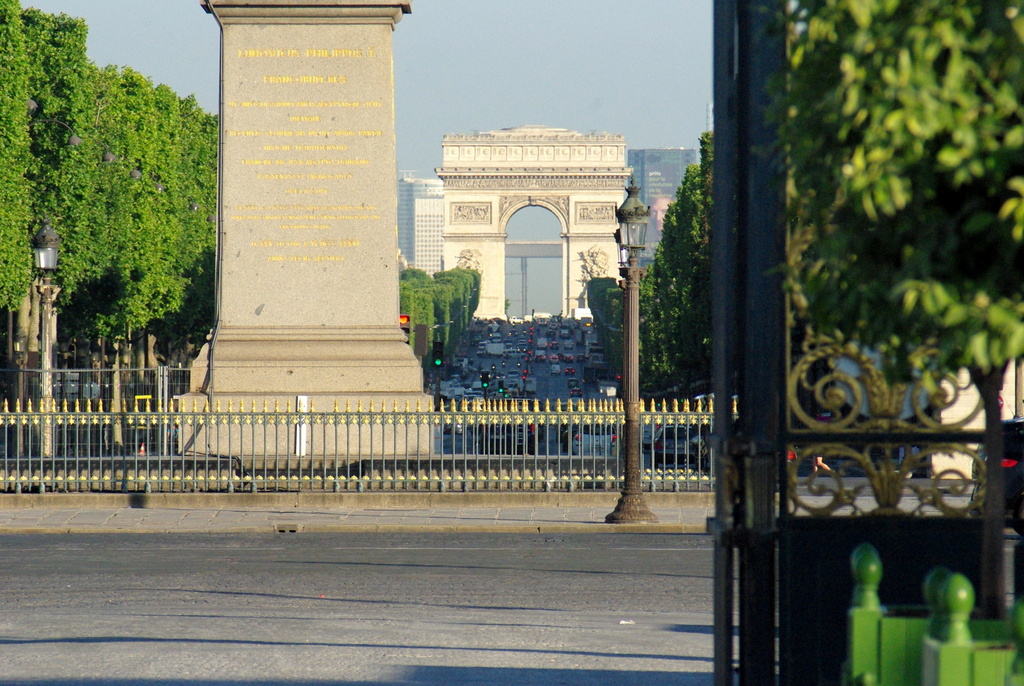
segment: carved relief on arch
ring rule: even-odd
[[[499,217],[506,221],[511,214],[525,206],[540,206],[545,207],[555,213],[564,226],[569,226],[569,206],[570,202],[568,196],[502,196],[499,201]]]
[[[616,218],[615,213],[616,207],[615,203],[609,202],[605,203],[595,202],[582,202],[576,204],[576,223],[616,223]]]
[[[470,203],[453,203],[451,206],[451,215],[450,224],[467,223],[490,223],[491,219],[491,203],[485,202],[472,202]]]

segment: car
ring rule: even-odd
[[[664,465],[680,468],[707,470],[710,466],[710,458],[706,440],[702,430],[706,427],[691,425],[669,425],[655,428],[651,441],[652,461],[655,466]]]
[[[487,454],[532,455],[536,453],[536,428],[534,424],[481,424],[476,427],[476,441],[479,454]]]
[[[1005,502],[1006,511],[1012,518],[1011,526],[1019,535],[1024,535],[1024,418],[1016,418],[1002,421],[1004,449],[1002,465],[1003,470]]]
[[[570,376],[571,376],[575,375],[576,371],[577,370],[573,367],[566,367],[564,370],[565,375]]]
[[[583,389],[577,386],[571,387],[569,393],[570,397],[583,397],[584,393],[583,394]]]
[[[572,454],[587,456],[616,456],[617,442],[617,425],[582,424],[575,427],[575,432],[572,437],[571,450]]]

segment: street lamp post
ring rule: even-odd
[[[659,520],[648,508],[641,490],[640,459],[639,376],[639,283],[646,270],[638,266],[639,254],[645,249],[649,210],[638,198],[639,190],[631,177],[627,198],[618,209],[620,253],[627,252],[626,264],[619,270],[624,279],[623,307],[622,394],[625,414],[621,445],[625,448],[623,490],[614,510],[606,516],[606,523],[653,523]]]
[[[41,397],[40,410],[53,409],[52,364],[52,351],[55,334],[53,324],[53,304],[60,291],[59,287],[51,282],[51,275],[57,266],[60,237],[47,221],[42,226],[33,238],[35,265],[43,274],[37,288],[40,298],[41,319],[40,324]],[[42,457],[52,457],[53,439],[47,417],[42,437]]]

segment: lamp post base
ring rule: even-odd
[[[622,494],[613,511],[606,516],[605,522],[610,524],[629,523],[656,523],[660,520],[648,507],[642,494]]]

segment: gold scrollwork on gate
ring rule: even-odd
[[[950,441],[951,435],[964,430],[982,414],[981,400],[965,394],[969,386],[950,374],[930,389],[918,381],[898,382],[887,378],[877,357],[852,342],[807,332],[800,350],[788,357],[791,361],[787,374],[787,428],[790,441],[786,473],[789,513],[793,515],[825,516],[842,515],[936,515],[961,517],[979,513],[984,503],[984,456],[977,445]]]

